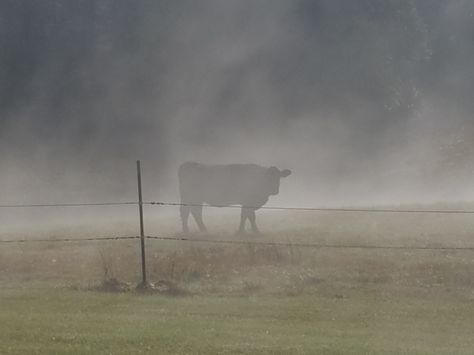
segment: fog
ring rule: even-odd
[[[208,163],[253,163],[293,170],[293,174],[282,182],[279,196],[272,197],[269,205],[335,206],[472,200],[474,193],[473,172],[474,90],[474,2],[458,0],[410,1],[367,0],[361,1],[326,0],[296,1],[263,0],[253,1],[137,1],[127,0],[36,1],[1,0],[0,5],[0,203],[135,201],[136,197],[135,159],[142,160],[145,200],[178,201],[176,169],[184,160]]]

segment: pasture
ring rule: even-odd
[[[290,245],[304,242],[338,245],[444,246],[473,247],[474,217],[466,215],[382,215],[323,213],[293,213],[272,211],[259,214],[263,235],[239,237],[248,240],[288,242],[290,246],[246,245],[226,245],[169,241],[147,241],[149,279],[154,282],[164,279],[180,291],[175,294],[139,294],[133,289],[139,280],[139,241],[7,244],[0,251],[0,354],[78,354],[82,353],[121,354],[138,353],[167,354],[471,354],[474,350],[474,250],[437,250],[330,248],[305,248]],[[28,238],[48,236],[52,239],[67,235],[86,235],[113,231],[117,234],[128,235],[137,227],[133,224],[121,223],[113,226],[58,227],[32,234]],[[209,235],[196,234],[192,237],[222,240],[233,239],[236,212],[209,219]],[[178,224],[173,220],[147,220],[148,235],[169,234]],[[131,285],[127,292],[102,292],[99,287],[105,278],[116,278]]]

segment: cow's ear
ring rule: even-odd
[[[291,174],[291,170],[287,169],[283,170],[281,170],[280,173],[280,177],[284,178],[285,177],[289,176]]]

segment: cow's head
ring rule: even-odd
[[[291,171],[287,169],[283,170],[279,170],[278,168],[274,167],[270,167],[269,169],[268,167],[266,174],[268,186],[268,193],[271,195],[276,195],[279,193],[280,179],[289,176],[291,173]]]

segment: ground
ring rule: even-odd
[[[61,243],[45,243],[1,246],[0,255],[0,354],[122,354],[139,353],[162,354],[473,354],[474,348],[474,250],[384,250],[299,248],[296,243],[303,242],[349,245],[359,244],[374,245],[472,246],[473,222],[469,216],[359,216],[327,214],[314,218],[308,215],[270,214],[261,217],[262,230],[268,230],[263,236],[247,236],[245,240],[279,240],[295,244],[290,247],[223,245],[153,241],[147,243],[149,275],[151,281],[168,280],[181,291],[174,296],[159,294],[139,294],[132,289],[139,281],[139,249],[136,241]],[[129,283],[131,291],[118,293],[98,291],[102,280],[112,277]],[[228,223],[225,218],[209,226],[215,233],[204,236],[210,239],[233,239]],[[155,225],[149,223],[150,234],[161,233]],[[52,240],[66,233],[56,230]]]
[[[340,297],[331,297],[319,295],[279,296],[262,295],[243,297],[200,296],[173,298],[152,295],[120,294],[102,294],[64,289],[2,290],[0,306],[0,354],[123,354],[140,353],[163,354],[428,354],[472,354],[474,347],[474,300],[445,296],[419,298],[410,296],[382,298],[371,292],[351,291]]]

